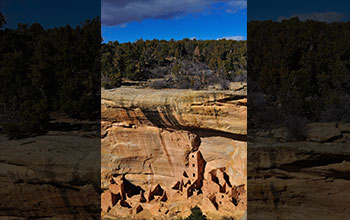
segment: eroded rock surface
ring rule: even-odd
[[[97,219],[99,216],[100,201],[99,196],[100,154],[99,149],[101,139],[95,136],[90,138],[85,137],[90,132],[49,132],[47,135],[17,140],[8,140],[5,136],[0,136],[0,193],[1,197],[0,202],[0,219]]]
[[[350,147],[347,141],[338,142],[336,141],[323,143],[308,141],[282,143],[274,139],[260,138],[255,141],[249,141],[248,148],[248,190],[249,206],[248,213],[249,219],[259,220],[268,219],[284,219],[288,220],[301,219],[309,219],[314,220],[325,219],[347,219],[350,215],[350,211],[349,207],[350,201]],[[321,133],[312,133],[314,137],[320,136],[326,126],[320,126]],[[341,129],[346,130],[345,126]]]
[[[107,219],[116,219],[122,217],[129,217],[137,219],[169,219],[187,216],[191,213],[189,208],[198,205],[210,219],[219,219],[225,216],[240,219],[245,214],[247,205],[246,178],[246,86],[241,86],[235,91],[202,91],[180,90],[158,90],[123,88],[102,91],[102,157],[101,186],[104,191],[102,216]],[[119,198],[115,204],[112,198]],[[111,192],[115,197],[109,196]]]

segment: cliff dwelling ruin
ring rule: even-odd
[[[184,170],[178,171],[182,174],[182,178],[177,180],[173,186],[168,187],[157,184],[146,191],[139,186],[135,186],[126,179],[124,175],[119,175],[111,178],[109,188],[102,193],[102,211],[106,213],[114,207],[118,207],[124,210],[128,210],[130,214],[138,214],[147,208],[148,210],[156,209],[160,212],[164,211],[166,215],[167,210],[162,210],[162,203],[171,202],[173,199],[178,200],[184,200],[196,196],[201,195],[209,200],[213,208],[217,210],[224,209],[234,210],[238,206],[245,206],[245,200],[241,198],[246,197],[246,190],[244,184],[237,186],[230,183],[229,177],[224,167],[206,171],[206,162],[203,157],[200,150],[189,153],[188,160],[188,165]]]
[[[191,207],[197,206],[206,214],[209,219],[220,219],[224,217],[232,217],[240,219],[246,211],[247,204],[246,181],[246,108],[245,87],[236,91],[214,92],[209,91],[155,90],[120,88],[116,90],[102,91],[102,124],[101,134],[102,138],[101,159],[101,186],[102,190],[101,211],[102,218],[113,219],[124,217],[135,219],[169,219],[189,216]]]

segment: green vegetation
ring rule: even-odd
[[[191,213],[189,217],[185,218],[186,219],[180,218],[180,220],[207,220],[207,217],[202,213],[201,209],[197,206],[193,207],[195,208],[191,208]]]
[[[17,29],[8,29],[0,30],[0,111],[2,131],[12,138],[20,138],[43,133],[47,130],[49,119],[49,112],[57,111],[65,113],[72,117],[83,119],[96,119],[100,117],[98,110],[100,106],[100,46],[101,42],[100,31],[100,22],[97,18],[91,21],[87,21],[74,29],[68,25],[64,27],[49,29],[44,29],[38,22],[30,25],[19,24]],[[2,14],[0,20],[1,25],[5,23]]]
[[[261,21],[253,21],[248,23],[248,37],[249,41],[248,52],[248,86],[248,110],[249,128],[279,126],[283,123],[287,126],[291,127],[290,132],[298,139],[302,139],[303,135],[296,132],[302,128],[306,121],[317,121],[350,120],[350,31],[350,22],[344,23],[328,23],[312,21],[300,21],[296,18],[282,21],[283,22]]]
[[[156,78],[162,78],[166,79],[166,83],[165,87],[188,88],[200,89],[220,79],[231,81],[246,81],[246,51],[247,53],[246,41],[218,40],[195,40],[185,39],[177,41],[173,40],[168,41],[162,40],[147,40],[145,41],[141,39],[133,43],[126,43],[110,42],[106,44],[102,44],[102,55],[101,59],[102,69],[102,86],[108,88],[120,86],[123,79],[132,80],[144,80]],[[156,83],[154,87],[158,87],[161,83]]]

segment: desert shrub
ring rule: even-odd
[[[159,80],[155,80],[151,83],[150,87],[154,89],[162,89],[167,87],[167,85],[166,81],[162,79],[157,79]]]
[[[219,83],[220,81],[220,89],[223,90],[229,90],[230,86],[230,82],[229,81],[224,79],[220,79]]]
[[[181,89],[189,89],[191,85],[190,84],[190,78],[187,76],[180,76],[175,80],[177,81],[175,87]]]
[[[191,208],[191,215],[186,218],[185,220],[207,220],[207,217],[202,213],[201,209],[197,206],[193,207],[195,208]]]
[[[349,97],[342,97],[341,101],[335,105],[333,105],[325,106],[324,110],[322,110],[321,115],[321,120],[324,121],[344,121],[349,122],[350,120],[350,102]]]
[[[265,108],[265,99],[263,94],[255,92],[256,93],[250,93],[248,99],[249,97],[248,103],[250,110],[254,110],[258,111],[260,108],[260,110],[264,108]]]
[[[247,71],[245,71],[240,74],[238,74],[234,77],[232,81],[237,82],[247,82]]]
[[[255,127],[267,129],[268,128],[272,128],[280,126],[283,121],[284,118],[281,111],[277,107],[273,106],[271,107],[267,107],[257,110],[259,111],[254,112],[248,111],[248,123],[250,128]]]
[[[242,68],[238,68],[233,71],[231,71],[227,73],[227,77],[225,77],[231,81],[236,82],[247,82],[247,72],[242,66]]]
[[[101,86],[106,89],[110,89],[118,87],[121,85],[121,80],[120,78],[116,78],[104,75],[101,75]]]
[[[195,78],[192,78],[190,85],[190,88],[194,90],[200,90],[202,88],[202,84],[200,80]]]
[[[36,94],[39,91],[28,91],[28,89],[24,89],[29,93],[25,97],[17,98],[19,97],[13,98],[11,103],[6,103],[4,110],[4,114],[1,119],[3,126],[3,132],[11,139],[18,139],[37,135],[45,133],[49,122],[48,105],[46,98]]]
[[[161,78],[165,76],[168,72],[171,72],[171,67],[169,66],[156,66],[156,67],[150,70],[150,76],[148,77],[153,78]]]
[[[305,140],[306,136],[306,124],[307,120],[304,118],[299,117],[294,115],[289,115],[285,117],[285,121],[284,122],[287,129],[287,140],[292,141],[298,141]]]

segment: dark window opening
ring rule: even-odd
[[[192,155],[192,158],[194,158],[194,155]]]
[[[195,167],[195,164],[192,164],[193,167]]]
[[[195,173],[193,173],[193,177],[195,177]]]

